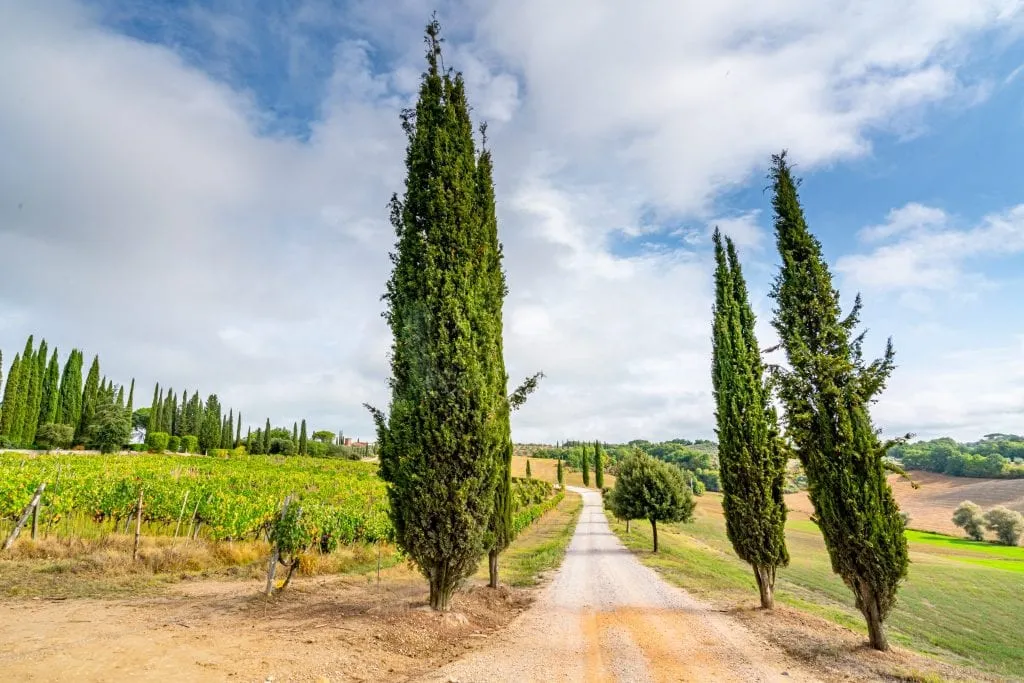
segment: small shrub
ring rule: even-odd
[[[227,449],[217,448],[215,449],[208,449],[207,455],[211,457],[223,458],[225,459],[229,457],[230,451]]]
[[[970,501],[963,501],[956,509],[952,518],[953,523],[957,526],[964,529],[968,537],[979,541],[984,539],[984,527],[985,521],[980,506]]]
[[[187,435],[181,438],[181,451],[187,453],[198,453],[198,438],[193,435]]]
[[[1024,528],[1024,517],[1018,512],[1002,506],[996,506],[984,514],[984,521],[987,528],[995,532],[1000,543],[1009,546],[1015,546],[1019,544]]]
[[[148,434],[147,433],[146,442],[149,452],[154,453],[163,453],[168,447],[170,435],[164,432],[153,432]]]
[[[46,423],[40,427],[37,433],[36,438],[37,443],[45,449],[49,450],[61,448],[65,448],[72,443],[74,433],[74,429],[69,425],[50,423]]]
[[[296,450],[295,444],[291,439],[277,438],[273,438],[271,441],[269,450],[270,454],[278,454],[287,456],[294,455]]]
[[[181,439],[179,436],[175,436],[171,435],[168,440],[168,450],[173,453],[178,453],[181,449]]]
[[[138,443],[134,444],[130,444],[128,450],[132,451],[137,453],[146,451],[147,447],[145,443]]]

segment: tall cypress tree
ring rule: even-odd
[[[503,446],[502,395],[499,402],[496,391],[502,371],[493,339],[500,326],[486,300],[492,285],[486,264],[489,258],[478,188],[477,158],[462,75],[441,72],[439,27],[435,20],[427,28],[427,63],[416,108],[403,112],[402,121],[407,140],[405,195],[391,199],[391,216],[397,239],[393,270],[385,296],[389,308],[385,315],[393,334],[390,415],[371,409],[377,425],[382,476],[388,484],[390,511],[398,543],[429,580],[431,607],[447,611],[452,594],[474,570],[492,540],[491,525]]]
[[[60,389],[59,423],[77,428],[80,420],[82,406],[83,384],[82,370],[84,357],[80,349],[73,349],[64,367],[61,378]]]
[[[721,483],[727,534],[737,555],[752,566],[763,608],[772,609],[776,569],[789,564],[784,532],[786,513],[784,498],[786,455],[780,443],[778,426],[754,330],[755,319],[748,297],[747,288],[733,243],[727,236],[724,247],[720,231],[716,229],[713,237],[716,258],[712,369],[713,391],[715,397]]]
[[[126,410],[126,415],[129,422],[131,424],[133,420],[134,408],[134,397],[135,379],[131,378],[130,389],[128,396]]]
[[[908,559],[903,521],[888,482],[883,457],[891,443],[880,443],[867,406],[879,395],[894,367],[891,339],[882,358],[866,364],[862,355],[863,333],[855,336],[861,305],[859,294],[849,315],[843,318],[838,297],[819,242],[808,230],[794,180],[783,153],[772,158],[774,225],[782,265],[771,292],[777,306],[774,321],[791,370],[779,372],[780,398],[786,409],[786,430],[807,475],[809,495],[834,568],[855,595],[857,605],[867,621],[871,646],[882,651],[888,648],[882,624],[895,601],[899,584],[907,573]]]
[[[221,429],[221,409],[218,397],[214,394],[210,394],[207,400],[204,412],[203,421],[199,431],[198,437],[200,450],[205,453],[210,449],[214,449],[219,448],[222,434]]]
[[[604,489],[603,463],[603,459],[600,442],[595,440],[594,445],[594,450],[595,466],[594,470],[595,478],[595,484],[598,489]]]
[[[308,449],[307,424],[304,418],[301,423],[298,445],[298,453],[301,455],[307,455]]]
[[[3,383],[3,376],[2,361],[3,359],[2,350],[0,350],[0,385],[4,384]],[[0,401],[0,425],[2,425],[2,418],[3,406],[2,401]],[[2,435],[2,430],[0,430],[0,435]]]
[[[266,420],[265,427],[263,431],[262,436],[261,452],[266,454],[270,452],[270,436],[271,426],[269,416]]]
[[[242,414],[240,412],[237,419],[236,429],[236,433],[235,437],[234,446],[236,448],[240,446],[242,442],[241,441]]]
[[[76,443],[83,443],[88,435],[88,430],[92,424],[95,414],[100,386],[100,372],[98,355],[96,355],[90,367],[82,394],[81,413],[75,436]]]
[[[232,441],[234,434],[234,420],[233,409],[230,409],[225,425],[225,431],[223,435],[221,446],[223,448],[228,449],[232,448]]]
[[[4,390],[3,405],[3,410],[0,416],[0,435],[13,442],[17,439],[13,434],[14,422],[18,413],[18,401],[21,395],[21,364],[20,355],[16,354],[12,363]]]
[[[154,390],[147,430],[148,433],[160,432],[161,404],[162,394],[159,383],[154,386]]]
[[[24,418],[22,429],[21,440],[27,447],[34,443],[36,431],[38,427],[45,380],[48,355],[48,345],[44,339],[33,357],[31,380],[26,402]]]
[[[35,374],[36,360],[33,348],[34,335],[29,335],[25,347],[20,357],[18,394],[13,404],[13,413],[11,419],[11,429],[10,438],[18,444],[23,444],[23,436],[33,388],[36,379]]]
[[[169,434],[173,433],[173,424],[175,412],[175,396],[173,388],[168,388],[163,398],[161,405],[161,414],[159,422],[160,430]]]
[[[49,361],[45,366],[39,413],[36,430],[45,423],[57,423],[59,407],[60,368],[58,351],[55,347],[51,352]]]
[[[298,440],[298,423],[293,421],[292,441],[297,444]]]
[[[588,457],[586,445],[585,443],[580,445],[581,451],[581,466],[583,483],[585,487],[590,487],[590,474]]]

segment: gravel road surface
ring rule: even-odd
[[[433,673],[421,680],[466,683],[481,681],[818,681],[812,673],[744,628],[739,622],[706,606],[678,588],[668,585],[652,570],[641,564],[612,533],[602,510],[602,499],[598,492],[570,488],[583,496],[584,508],[562,567],[537,602],[489,645]]]

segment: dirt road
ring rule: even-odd
[[[602,510],[601,496],[595,492],[579,490],[584,499],[584,508],[561,570],[534,606],[514,622],[507,634],[489,645],[421,679],[425,681],[607,681],[812,681],[815,676],[724,614],[711,609],[663,581],[655,572],[641,564],[612,533]]]

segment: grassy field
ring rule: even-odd
[[[532,477],[553,483],[557,483],[557,461],[553,459],[547,459],[529,458]],[[514,477],[525,477],[527,458],[522,456],[513,456],[512,473]],[[582,473],[578,471],[572,471],[567,468],[565,472],[565,483],[569,486],[583,487]],[[605,473],[604,478],[605,487],[610,487],[614,485],[616,479],[613,475]],[[596,488],[593,470],[590,474],[591,482],[591,488]]]
[[[1024,548],[1008,548],[921,532],[909,532],[912,565],[887,625],[892,642],[948,661],[1003,675],[1024,676],[1024,647],[1020,638],[1024,630]],[[610,518],[613,528],[629,548],[637,552],[645,563],[659,570],[667,579],[722,607],[749,606],[757,603],[757,589],[748,566],[735,556],[727,539],[718,494],[700,496],[694,523],[659,526],[660,554],[650,554],[650,524],[634,522],[628,535],[624,524]],[[777,582],[777,601],[811,612],[862,633],[866,633],[861,614],[854,608],[852,593],[832,571],[818,528],[802,514],[793,512],[787,527],[787,543],[791,556],[790,567],[780,570]]]
[[[559,566],[574,532],[582,506],[582,497],[569,491],[560,503],[518,536],[510,547],[499,558],[499,576],[502,583],[518,587],[537,585],[545,573]],[[477,574],[478,578],[486,580],[488,575],[487,564],[485,560]]]

